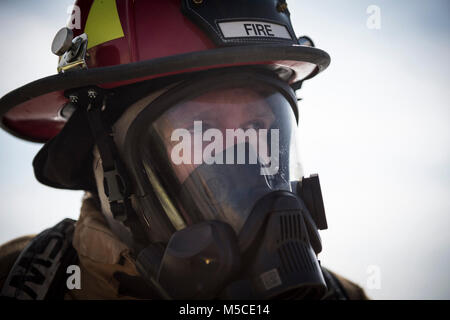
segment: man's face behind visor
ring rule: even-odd
[[[227,88],[216,92],[209,92],[176,106],[161,116],[155,124],[156,129],[163,139],[167,151],[167,155],[172,161],[173,169],[181,184],[200,165],[204,163],[221,163],[227,165],[226,160],[215,157],[226,149],[244,141],[250,145],[253,151],[258,149],[258,143],[263,143],[267,141],[258,141],[258,135],[261,129],[269,131],[275,120],[275,116],[270,107],[260,92],[242,88]],[[264,159],[266,163],[268,159]]]
[[[262,81],[251,82],[238,76],[234,79],[216,80],[211,87],[206,80],[203,86],[185,87],[180,91],[166,92],[166,98],[177,101],[165,106],[164,96],[156,102],[161,104],[162,111],[158,117],[148,108],[159,108],[152,103],[140,113],[130,128],[137,137],[138,143],[125,142],[133,148],[133,166],[143,168],[135,171],[145,172],[145,176],[139,174],[137,181],[146,186],[140,189],[151,189],[173,228],[166,228],[164,239],[168,239],[172,233],[185,227],[206,220],[218,220],[230,224],[238,235],[256,202],[272,191],[282,190],[291,191],[290,181],[297,181],[302,173],[297,153],[295,116],[291,102],[277,87]],[[155,209],[144,197],[143,213],[146,217],[149,227],[157,225],[154,230],[160,231],[165,229],[155,221]]]

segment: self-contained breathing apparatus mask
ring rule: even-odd
[[[321,250],[321,241],[317,230],[327,228],[317,177],[301,180],[302,172],[298,156],[296,133],[297,101],[294,91],[286,83],[270,73],[240,71],[186,81],[174,86],[154,100],[138,114],[129,127],[124,142],[124,159],[134,183],[134,206],[151,243],[137,254],[137,269],[158,291],[162,297],[176,299],[230,299],[321,298],[327,290],[317,255]]]

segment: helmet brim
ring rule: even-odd
[[[2,128],[15,136],[25,140],[36,142],[45,142],[58,134],[67,121],[60,113],[62,108],[69,100],[63,95],[66,90],[85,86],[94,85],[111,88],[135,82],[178,74],[232,66],[249,65],[274,65],[291,69],[293,74],[289,81],[291,83],[313,77],[328,67],[331,57],[324,51],[317,48],[297,45],[264,44],[259,45],[228,47],[182,54],[126,64],[88,69],[75,70],[46,77],[27,84],[7,94],[0,99],[0,115]]]

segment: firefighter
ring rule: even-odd
[[[46,143],[32,162],[37,180],[50,187],[86,191],[78,221],[67,219],[35,236],[16,239],[0,247],[1,295],[21,299],[303,299],[366,299],[362,288],[320,266],[318,256],[322,249],[319,231],[327,228],[318,176],[304,177],[298,155],[297,127],[299,119],[296,92],[304,82],[326,69],[330,61],[327,53],[315,47],[309,38],[295,36],[287,4],[284,0],[237,1],[200,0],[121,1],[77,0],[82,29],[63,28],[55,36],[51,51],[59,56],[58,74],[35,81],[8,94],[0,100],[1,127],[19,138]],[[68,269],[80,274],[78,279],[68,279]]]

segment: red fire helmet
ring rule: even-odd
[[[73,17],[78,20],[80,29],[75,29],[76,25],[60,30],[55,38],[52,48],[53,52],[60,56],[57,74],[34,81],[11,92],[0,99],[1,126],[7,131],[20,138],[37,142],[45,142],[57,135],[68,120],[62,109],[70,102],[64,94],[69,89],[93,85],[105,88],[113,88],[137,82],[179,74],[212,69],[248,65],[265,65],[286,74],[285,79],[292,85],[312,77],[329,66],[330,58],[326,52],[298,40],[291,25],[290,16],[285,0],[217,0],[76,0]]]

